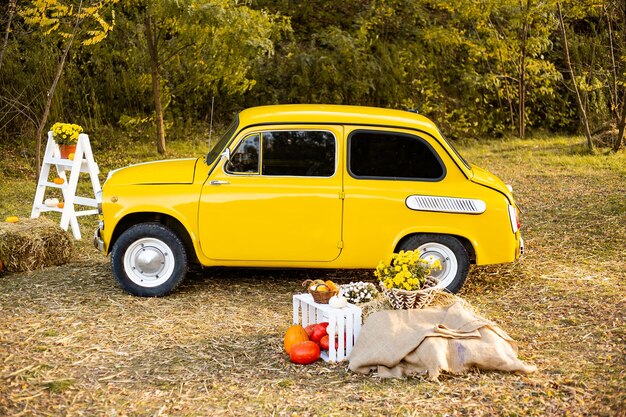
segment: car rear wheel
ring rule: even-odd
[[[111,258],[112,270],[121,287],[128,292],[136,296],[154,297],[166,295],[174,289],[185,277],[187,265],[187,260],[185,248],[179,237],[168,228],[158,223],[142,223],[131,227],[122,233],[112,248]]]
[[[453,293],[457,293],[461,288],[466,280],[469,269],[470,261],[468,252],[460,241],[453,236],[432,234],[419,234],[411,236],[402,243],[399,248],[401,250],[419,250],[421,254],[420,258],[428,260],[432,264],[438,260],[442,267],[440,270],[433,269],[430,274],[439,281],[437,287],[445,289]]]

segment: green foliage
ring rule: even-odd
[[[78,28],[83,34],[82,45],[91,45],[101,42],[115,26],[115,13],[111,6],[120,0],[79,1],[79,5],[72,1],[44,0],[31,0],[20,12],[26,24],[40,29],[44,36],[55,34],[64,39],[70,39]]]
[[[528,129],[572,132],[578,128],[578,111],[568,83],[561,38],[555,16],[556,0],[503,0],[495,3],[469,0],[348,0],[342,2],[267,0],[126,0],[111,7],[115,0],[100,3],[72,0],[31,0],[20,5],[6,44],[6,53],[0,73],[0,129],[5,136],[25,138],[40,113],[58,60],[58,49],[73,31],[76,17],[81,16],[79,44],[71,51],[51,107],[51,119],[79,123],[89,130],[112,124],[145,132],[155,120],[150,58],[145,35],[146,19],[151,19],[158,46],[159,85],[167,126],[207,123],[215,96],[215,119],[225,123],[235,112],[252,105],[304,102],[354,104],[398,108],[415,108],[438,121],[450,137],[515,134],[522,107]],[[626,30],[622,0],[567,0],[563,4],[573,63],[592,127],[618,121],[626,96]],[[524,97],[520,97],[520,77],[524,78]],[[0,10],[0,25],[6,16]],[[107,42],[94,43],[106,36]]]

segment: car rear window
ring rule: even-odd
[[[443,178],[445,172],[444,167],[438,155],[426,141],[416,136],[402,133],[375,131],[355,131],[349,137],[348,141],[349,153],[348,157],[350,174],[356,178],[381,179],[402,179],[437,180]]]

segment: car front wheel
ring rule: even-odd
[[[438,281],[437,287],[445,289],[453,293],[457,293],[461,288],[466,280],[469,269],[470,261],[468,252],[461,242],[453,236],[432,234],[421,234],[411,236],[400,245],[399,249],[407,251],[418,249],[421,253],[420,258],[428,260],[432,264],[438,260],[442,269],[431,269],[431,276]]]
[[[140,223],[124,231],[113,246],[111,257],[112,270],[121,287],[126,291],[134,295],[148,297],[156,297],[165,295],[172,291],[185,277],[187,266],[187,260],[185,248],[179,237],[168,228],[158,223]]]

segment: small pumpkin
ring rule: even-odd
[[[347,299],[345,297],[341,296],[334,296],[330,298],[329,302],[329,306],[333,308],[340,309],[347,307],[348,303]]]
[[[53,179],[54,184],[60,185],[64,183],[66,181],[63,178],[57,177]]]
[[[61,209],[64,208],[64,202],[59,202],[57,205],[57,207]]]
[[[330,288],[325,284],[320,284],[316,286],[315,291],[324,292],[329,292],[330,290]]]
[[[332,281],[331,280],[327,280],[326,282],[325,280],[325,284],[330,290],[331,291],[338,291],[339,289],[336,284]]]
[[[293,363],[300,364],[309,364],[317,361],[320,357],[321,352],[318,344],[312,341],[305,341],[296,344],[292,346],[290,354],[290,359]]]
[[[59,201],[57,198],[49,198],[44,201],[44,205],[48,207],[55,207],[58,205]]]
[[[5,221],[8,223],[15,223],[19,220],[17,216],[8,216]]]
[[[284,346],[286,353],[290,354],[293,346],[299,343],[304,342],[309,340],[307,333],[303,327],[299,324],[291,325],[285,334],[284,341]]]

